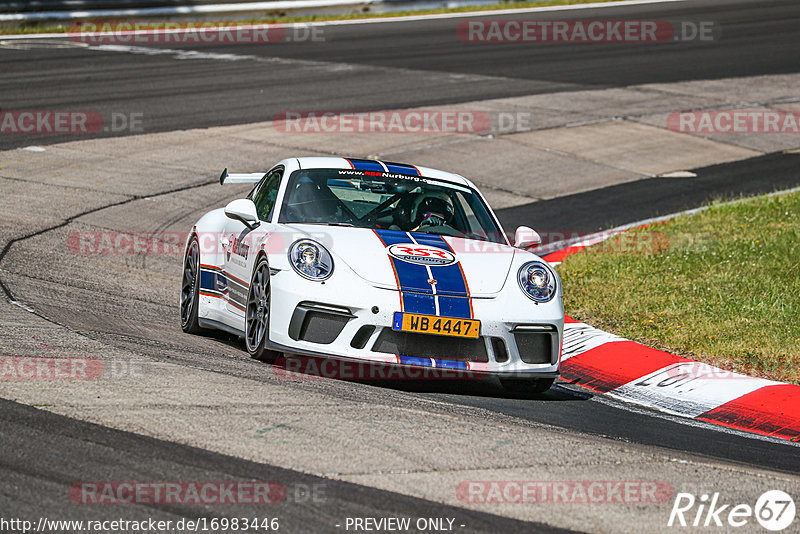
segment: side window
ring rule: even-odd
[[[283,169],[276,169],[267,176],[254,194],[252,199],[256,206],[257,213],[260,220],[268,221],[272,210],[274,206],[280,185]]]

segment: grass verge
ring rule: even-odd
[[[477,12],[501,9],[522,9],[534,7],[559,6],[565,5],[614,2],[620,0],[546,0],[542,1],[508,1],[482,5],[448,8],[444,7],[435,9],[395,11],[383,13],[372,13],[367,6],[358,12],[345,14],[313,15],[289,15],[279,12],[255,18],[244,18],[240,20],[225,20],[225,25],[246,24],[269,24],[325,21],[330,20],[353,20],[373,18],[386,18],[402,16]],[[67,33],[79,20],[61,23],[45,22],[20,22],[19,24],[0,27],[0,34],[11,35],[46,33]],[[152,20],[145,17],[124,17],[114,18],[113,22]],[[183,16],[179,19],[184,22],[188,22],[191,17]],[[213,15],[203,16],[204,20]]]
[[[563,280],[566,312],[577,319],[652,347],[742,373],[800,384],[800,193],[748,199],[733,203],[712,203],[707,210],[660,224],[632,230],[616,238],[566,258],[559,269]]]

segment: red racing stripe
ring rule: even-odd
[[[474,313],[473,304],[473,300],[470,292],[468,283],[467,278],[464,272],[463,267],[459,260],[458,264],[464,283],[468,300],[469,300],[470,314],[470,318],[475,318]]]
[[[763,435],[795,441],[800,441],[800,386],[792,384],[777,384],[763,387],[724,404],[696,417],[696,419],[727,427]]]
[[[641,378],[674,363],[690,361],[681,357],[640,345],[631,341],[616,341],[612,343],[607,343],[563,361],[561,365],[561,378],[600,393],[605,393],[634,380]]]

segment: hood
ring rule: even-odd
[[[429,292],[432,286],[429,280],[436,280],[434,287],[437,294],[464,296],[465,286],[471,296],[494,296],[503,288],[517,249],[506,245],[475,240],[410,232],[316,225],[294,224],[286,226],[322,244],[334,255],[334,261],[344,262],[359,276],[374,286],[388,289]]]

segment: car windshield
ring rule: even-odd
[[[280,223],[297,223],[351,226],[365,228],[410,231],[504,243],[502,233],[481,198],[471,188],[429,178],[385,172],[339,169],[310,169],[295,171],[289,178],[279,219]]]

